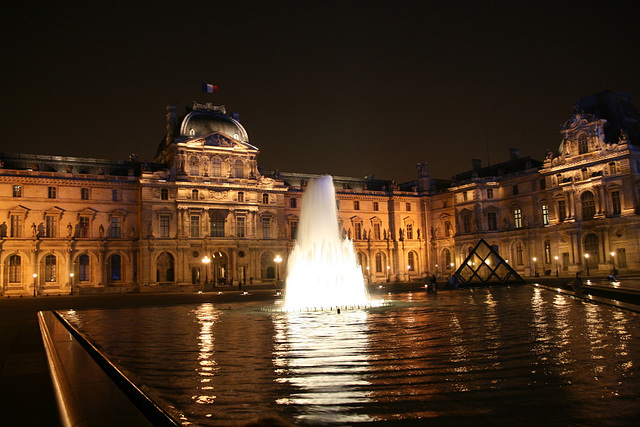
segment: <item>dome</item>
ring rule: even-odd
[[[248,142],[248,136],[246,131],[237,119],[237,117],[227,115],[224,106],[213,106],[209,104],[203,105],[194,103],[193,109],[183,118],[180,127],[178,138],[194,138],[204,136],[215,132],[219,132],[242,142]]]

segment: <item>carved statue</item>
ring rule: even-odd
[[[417,165],[417,169],[418,177],[429,177],[429,167],[427,162],[418,162]]]

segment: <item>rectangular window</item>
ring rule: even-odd
[[[381,240],[381,224],[379,223],[374,223],[373,226],[374,239],[377,240]]]
[[[362,224],[360,223],[355,223],[354,226],[355,233],[353,234],[356,236],[354,236],[356,240],[361,240],[362,238]]]
[[[487,199],[492,199],[494,196],[493,192],[494,193],[492,188],[488,188],[487,191]]]
[[[411,203],[406,203],[406,211],[411,211]]]
[[[22,187],[19,185],[14,185],[13,188],[13,197],[22,197]]]
[[[198,215],[191,215],[190,218],[190,237],[194,238],[195,237],[200,237],[200,216]]]
[[[49,215],[48,214],[45,218],[45,237],[51,238],[55,238],[56,236],[56,217]]]
[[[225,216],[217,210],[212,212],[210,218],[210,233],[211,237],[225,237]]]
[[[291,231],[290,238],[293,239],[291,240],[296,239],[297,234],[298,222],[296,221],[291,221],[290,226],[290,233]]]
[[[267,239],[271,238],[271,218],[266,217],[268,218],[262,218],[262,229],[263,239]]]
[[[121,201],[122,199],[122,194],[121,190],[117,189],[113,189],[112,192],[112,201]]]
[[[84,200],[89,200],[89,188],[81,188],[81,199]]]
[[[11,215],[11,225],[10,236],[13,237],[22,237],[22,229],[23,219],[21,215]]]
[[[78,258],[79,263],[78,274],[78,280],[82,282],[89,281],[90,275],[89,255],[80,255]]]
[[[169,190],[165,188],[163,188],[160,193],[161,197],[161,200],[168,200],[169,198]]]
[[[48,187],[48,198],[51,199],[55,199],[57,194],[56,187]]]
[[[295,198],[291,198],[290,201],[290,207],[293,208],[297,208],[297,199]]]
[[[540,182],[540,188],[541,190],[545,190],[546,188],[546,181],[545,179],[541,179]]]
[[[620,192],[618,191],[612,191],[611,193],[612,209],[612,213],[615,215],[619,215],[621,212],[621,205]]]
[[[240,202],[244,202],[244,192],[238,192],[237,195],[237,201]]]
[[[239,237],[244,238],[245,236],[245,218],[243,217],[240,217],[236,218],[236,237]]]
[[[77,232],[77,236],[81,238],[85,238],[89,237],[89,233],[90,225],[89,217],[80,217],[79,220]]]
[[[468,213],[464,213],[462,214],[462,218],[463,232],[466,233],[470,233],[471,231],[471,215]]]
[[[616,164],[617,163],[613,162],[609,164],[610,173],[611,175],[615,175],[617,172]]]
[[[468,201],[468,195],[466,191],[462,193],[463,199],[464,202]]]
[[[122,218],[120,217],[111,217],[110,222],[108,233],[109,238],[121,238]]]
[[[519,229],[522,228],[522,213],[520,208],[516,208],[513,212],[514,220],[514,224],[515,228]]]
[[[489,212],[488,211],[487,216],[488,229],[493,231],[497,230],[497,213],[495,212]]]
[[[379,211],[379,203],[377,202],[373,202],[373,210],[375,211]]]
[[[406,227],[406,238],[409,239],[413,239],[413,225],[411,224],[407,224]]]
[[[544,204],[541,207],[543,225],[548,225],[549,223],[549,209],[548,205]]]
[[[513,185],[512,190],[512,194],[514,195],[518,195],[519,193],[519,188],[517,184],[515,185]]]
[[[170,228],[170,216],[168,215],[161,215],[159,219],[160,224],[159,230],[161,239],[162,238],[169,238]]]
[[[21,280],[21,257],[17,255],[13,255],[9,257],[9,283],[19,283]]]
[[[262,203],[265,204],[269,204],[269,194],[266,194],[266,193],[262,195]]]
[[[56,257],[53,255],[47,255],[45,258],[45,267],[44,276],[45,274],[44,280],[47,282],[55,282],[57,275],[57,268]]]
[[[558,203],[558,218],[559,222],[563,222],[566,218],[566,205],[564,200],[559,200]]]
[[[359,210],[360,208],[360,206],[359,201],[354,201],[354,210]]]

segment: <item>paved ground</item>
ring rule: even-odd
[[[53,388],[50,378],[44,349],[36,317],[37,311],[45,311],[69,309],[107,308],[164,305],[210,302],[217,303],[251,299],[271,299],[275,293],[274,289],[248,289],[249,295],[242,295],[239,291],[224,290],[223,296],[213,292],[200,294],[191,293],[102,295],[48,296],[13,298],[0,297],[0,426],[60,426]],[[640,292],[640,276],[621,278],[620,288]],[[548,277],[529,280],[550,285],[560,285],[570,281],[570,277]],[[422,287],[419,282],[403,285],[385,284],[386,288]],[[611,287],[615,291],[614,285],[603,282],[605,278],[592,278],[593,282]]]

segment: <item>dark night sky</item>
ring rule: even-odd
[[[546,149],[559,146],[559,127],[570,115],[575,99],[607,88],[629,93],[640,107],[640,15],[637,1],[548,2],[500,1],[489,2],[315,1],[208,1],[170,2],[72,2],[15,2],[1,15],[3,100],[0,151],[123,159],[133,152],[151,160],[164,133],[166,104],[176,104],[180,112],[193,101],[211,101],[238,112],[252,143],[261,149],[259,163],[263,169],[354,176],[370,175],[402,182],[415,178],[415,162],[428,161],[433,177],[444,178],[471,168],[471,158],[482,158],[483,165],[505,161],[510,147],[520,148],[521,153],[541,160]],[[200,93],[200,82],[216,83],[221,88],[215,96]]]

